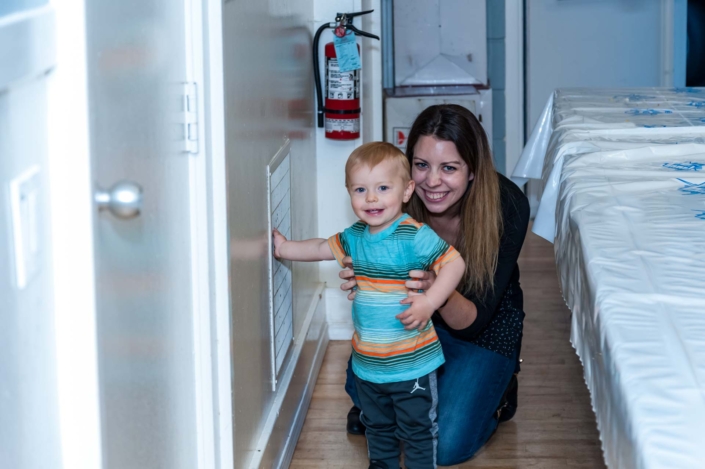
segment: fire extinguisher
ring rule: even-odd
[[[360,69],[341,73],[336,53],[334,43],[330,42],[325,45],[325,66],[326,88],[325,107],[322,99],[321,80],[319,66],[319,40],[322,33],[326,28],[334,29],[334,33],[341,38],[350,30],[355,34],[379,40],[378,36],[362,31],[353,26],[353,18],[375,11],[373,10],[353,13],[336,13],[335,22],[323,24],[316,32],[313,42],[313,62],[318,106],[317,111],[317,123],[319,128],[325,127],[325,137],[336,140],[349,140],[359,138],[360,132]],[[360,49],[357,44],[358,54]]]

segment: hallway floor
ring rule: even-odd
[[[522,354],[523,362],[519,380],[519,408],[514,419],[501,425],[490,441],[473,459],[453,468],[533,468],[548,469],[581,468],[604,468],[599,437],[580,363],[569,341],[570,327],[570,314],[561,296],[555,272],[553,245],[529,232],[520,258],[521,282],[524,290],[526,314]],[[301,435],[290,467],[298,469],[325,468],[368,468],[365,437],[348,435],[345,430],[346,415],[352,403],[344,390],[345,370],[351,346],[348,341],[332,341],[328,347]]]

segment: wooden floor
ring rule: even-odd
[[[604,468],[599,438],[580,363],[569,341],[569,312],[561,296],[556,277],[552,245],[530,232],[519,260],[526,313],[522,354],[523,362],[519,380],[519,408],[513,420],[502,424],[486,446],[471,460],[453,468],[539,468],[543,469],[574,468]],[[350,353],[350,344],[346,341],[332,341],[329,345],[315,389],[313,397],[290,468],[368,468],[365,437],[348,435],[345,430],[346,414],[352,404],[344,389],[346,363]]]

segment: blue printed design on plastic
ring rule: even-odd
[[[655,96],[648,96],[636,94],[623,94],[621,95],[616,95],[612,98],[615,99],[625,99],[629,101],[635,102],[636,101],[641,101],[653,99],[657,99],[656,98]]]
[[[697,108],[701,108],[705,107],[705,101],[692,101],[687,104],[688,106],[692,106]]]
[[[677,179],[686,185],[678,189],[686,195],[705,195],[705,182],[701,183],[693,183],[679,178]]]
[[[693,210],[699,212],[699,213],[695,215],[695,218],[705,221],[705,211],[701,211],[695,210]]]
[[[634,116],[643,115],[652,115],[650,116],[661,114],[661,113],[666,114],[671,114],[674,112],[670,110],[643,109],[645,110],[637,109],[631,109],[626,111],[625,110],[625,114],[634,115]]]
[[[701,89],[687,87],[685,88],[674,88],[673,91],[677,93],[701,93],[704,91]]]
[[[705,164],[696,162],[685,162],[683,163],[663,163],[663,167],[679,171],[698,171],[702,170],[705,166]]]
[[[665,125],[643,125],[644,128],[663,128],[668,127]]]

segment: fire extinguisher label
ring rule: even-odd
[[[347,34],[341,37],[335,35],[333,41],[335,52],[341,71],[353,71],[361,68],[360,58],[356,42],[356,36],[352,31],[348,31]]]
[[[327,58],[327,91],[329,99],[348,100],[359,99],[359,70],[341,72],[337,58]]]
[[[342,132],[359,133],[360,129],[360,121],[357,117],[356,119],[326,119],[325,126],[325,132]]]

